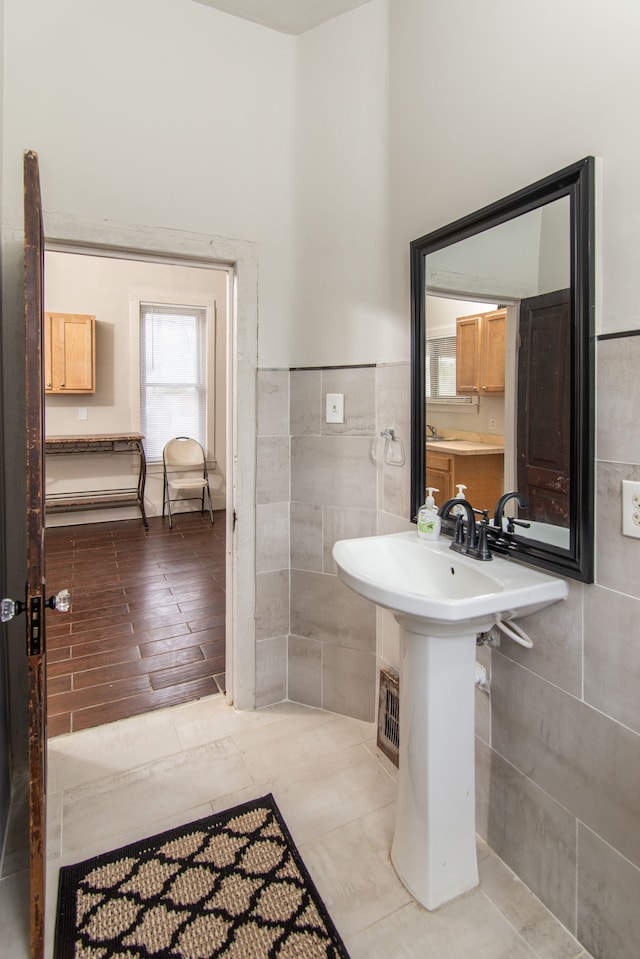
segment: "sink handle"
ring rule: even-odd
[[[486,517],[480,524],[476,557],[482,561],[489,561],[493,558],[490,552],[488,544],[488,537],[487,533],[488,527],[488,520]]]

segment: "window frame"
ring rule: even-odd
[[[131,299],[131,311],[136,317],[135,329],[136,339],[134,354],[136,376],[131,378],[135,393],[135,408],[137,412],[138,427],[141,433],[145,435],[143,402],[144,376],[142,367],[143,361],[143,310],[145,306],[157,307],[167,311],[174,309],[201,314],[201,325],[198,335],[199,339],[200,367],[204,383],[199,387],[205,394],[201,405],[204,422],[202,437],[194,436],[204,446],[206,460],[211,466],[215,466],[215,383],[216,305],[215,300],[207,301],[202,296],[189,302],[190,298],[180,296],[171,301],[155,292],[155,295],[140,295]],[[148,465],[152,467],[162,464],[162,448],[157,453],[149,449],[145,442]]]

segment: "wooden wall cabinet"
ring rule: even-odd
[[[80,393],[95,393],[95,316],[78,314],[45,313],[44,345],[45,359],[45,393],[51,394]]]
[[[506,309],[457,318],[456,324],[456,392],[462,395],[505,394]]]

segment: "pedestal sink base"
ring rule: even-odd
[[[398,616],[401,632],[399,779],[396,823],[391,858],[399,877],[417,901],[430,911],[478,885],[475,822],[475,726],[474,717],[476,632],[438,636],[423,632],[425,627]]]
[[[476,635],[496,623],[531,614],[567,596],[566,582],[498,557],[484,563],[451,551],[446,541],[423,541],[413,532],[338,541],[332,550],[340,579],[355,592],[392,611],[401,628],[400,701],[400,748],[397,820],[391,855],[396,871],[413,896],[428,909],[433,909],[478,885],[475,827],[474,720]]]

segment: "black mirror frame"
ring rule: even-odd
[[[588,157],[523,189],[410,243],[411,289],[411,452],[411,515],[414,522],[424,499],[426,464],[425,354],[426,312],[426,255],[514,218],[564,196],[570,197],[570,253],[572,352],[571,415],[572,422],[570,460],[571,476],[570,517],[571,540],[569,550],[514,536],[512,556],[516,559],[586,583],[593,582],[594,570],[595,320],[595,281],[594,277],[595,245],[595,159]]]

